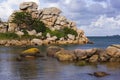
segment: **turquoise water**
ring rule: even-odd
[[[5,47],[1,46],[0,49],[0,80],[120,80],[120,63],[113,63],[99,64],[95,65],[79,66],[74,65],[74,63],[63,63],[59,62],[55,59],[47,57],[43,58],[39,58],[34,60],[21,61],[21,62],[16,61],[15,59],[21,51],[22,51],[26,49],[31,47]],[[120,44],[120,37],[110,38],[112,37],[90,37],[90,40],[94,42],[96,44],[78,45],[67,45],[61,46],[67,49],[73,49],[80,48],[84,49],[97,47],[98,48],[105,48],[109,45],[114,44]],[[110,73],[111,75],[105,77],[99,78],[92,76],[88,75],[88,73],[92,73],[96,71],[104,71]],[[38,48],[41,50],[42,54],[46,55],[46,46],[39,46]]]

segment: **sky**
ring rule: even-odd
[[[68,19],[73,21],[76,22],[77,26],[77,28],[84,30],[85,34],[88,36],[105,36],[116,35],[120,35],[120,0],[0,0],[0,17],[3,21],[7,21],[10,15],[14,10],[18,10],[19,8],[19,4],[23,2],[27,2],[31,1],[35,2],[39,5],[39,9],[41,9],[49,7],[56,7],[62,10],[62,15],[66,16]]]

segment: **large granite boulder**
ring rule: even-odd
[[[21,9],[19,10],[23,10],[32,9],[37,9],[38,7],[38,5],[34,2],[24,2],[22,3],[21,3],[19,8]]]
[[[63,49],[63,48],[56,46],[51,46],[47,48],[47,56],[55,57],[56,52],[57,52]]]
[[[106,50],[107,54],[111,57],[110,61],[120,61],[120,45],[118,44],[119,45],[114,45],[108,46]]]
[[[95,63],[93,62],[98,62],[99,56],[98,55],[94,55],[89,58],[89,62]]]
[[[60,61],[72,61],[76,60],[76,55],[75,57],[74,51],[66,50],[61,50],[57,52],[56,51],[55,57]]]
[[[75,48],[74,53],[77,58],[77,60],[85,60],[90,57],[94,55],[96,53],[97,49],[95,48],[91,49],[85,49],[87,50],[80,49],[76,49]]]

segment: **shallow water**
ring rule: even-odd
[[[15,59],[20,52],[31,47],[5,47],[1,46],[0,49],[0,80],[120,80],[120,63],[108,63],[95,65],[79,66],[74,65],[74,63],[63,63],[59,62],[55,59],[47,57],[43,58],[38,58],[34,60],[28,60],[19,62],[15,60]],[[67,45],[61,46],[67,49],[86,48],[94,48],[92,47],[105,48],[106,46],[111,44],[108,40],[108,44],[107,42],[106,45],[101,45],[100,42],[98,41],[96,39],[96,42],[98,42],[100,43],[98,43],[91,45]],[[88,73],[92,73],[97,71],[104,71],[111,74],[108,76],[104,76],[106,77],[99,78],[92,76],[88,75]],[[42,54],[46,54],[46,46],[39,46],[38,48],[41,50]],[[111,42],[115,44],[118,42]],[[90,38],[93,39],[94,41],[94,38]]]

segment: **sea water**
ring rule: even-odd
[[[20,62],[15,60],[19,53],[24,50],[30,48],[30,46],[28,47],[7,47],[1,46],[0,49],[0,80],[120,80],[120,63],[109,63],[93,65],[79,66],[77,66],[73,63],[62,63],[53,58],[45,57],[47,59],[39,58],[34,60],[30,60],[22,61]],[[80,45],[64,45],[60,46],[70,50],[77,49],[81,49],[98,48],[105,48],[110,45],[113,44],[120,44],[120,37],[89,37],[90,40],[94,42],[94,44]],[[98,71],[103,71],[108,73],[111,75],[99,78],[94,76],[92,76],[87,74],[95,72]],[[47,46],[38,46],[37,49],[38,47],[41,51],[41,53],[45,55],[46,54],[46,50]]]

